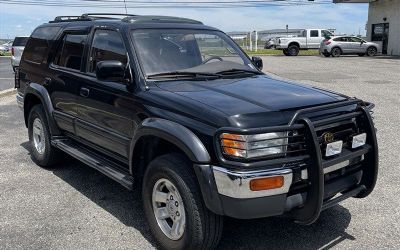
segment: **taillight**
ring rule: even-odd
[[[323,44],[327,45],[331,44],[331,41],[329,40],[327,40],[323,42],[325,43]]]
[[[12,56],[14,56],[14,46],[13,48],[12,46],[11,51]]]

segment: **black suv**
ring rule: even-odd
[[[371,116],[373,104],[330,91],[275,79],[262,73],[262,60],[256,57],[250,58],[223,32],[194,20],[173,17],[153,16],[85,14],[77,17],[60,17],[35,29],[28,42],[15,78],[18,104],[22,107],[30,141],[33,159],[39,166],[48,167],[63,159],[61,152],[66,153],[108,176],[130,190],[141,190],[145,215],[156,241],[164,248],[173,249],[215,248],[222,234],[223,216],[245,219],[284,215],[301,224],[314,223],[322,211],[349,197],[364,198],[374,189],[378,167],[378,152],[375,130]]]

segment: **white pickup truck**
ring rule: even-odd
[[[278,39],[278,44],[276,45],[276,49],[281,49],[286,56],[297,56],[300,50],[319,49],[321,41],[328,37],[334,36],[333,33],[326,29],[306,29],[302,31],[300,36],[296,37],[283,37]]]

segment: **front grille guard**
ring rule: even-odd
[[[307,161],[308,181],[309,183],[306,201],[302,207],[297,209],[292,212],[295,221],[301,224],[310,224],[317,220],[321,211],[348,197],[356,197],[361,198],[366,196],[372,192],[376,183],[378,168],[378,150],[375,130],[370,112],[374,104],[366,103],[357,99],[353,99],[347,101],[308,108],[297,111],[288,125],[262,128],[249,129],[227,128],[222,128],[218,130],[215,136],[217,155],[222,163],[236,167],[255,167],[279,165],[282,166],[289,166],[292,162]],[[280,158],[249,163],[225,159],[221,152],[218,138],[221,133],[228,132],[236,132],[242,134],[249,134],[288,131],[294,131],[300,129],[304,130],[306,149],[306,154],[301,156]],[[359,149],[337,157],[330,160],[323,160],[320,147],[318,142],[315,127],[343,120],[353,118],[359,119],[364,126],[363,129],[367,136],[367,143]],[[359,185],[337,197],[324,203],[324,168],[331,166],[339,162],[354,158],[364,154],[364,161],[363,174]],[[311,122],[306,116],[306,114],[343,107],[351,105],[357,105],[356,109],[352,112]]]

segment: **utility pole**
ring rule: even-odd
[[[252,40],[252,32],[250,32],[249,39],[250,51],[253,51]]]
[[[126,0],[124,0],[125,11],[127,15],[128,14],[127,11],[127,9]]]
[[[257,53],[258,47],[258,32],[257,31],[253,31],[255,32],[255,50]]]

